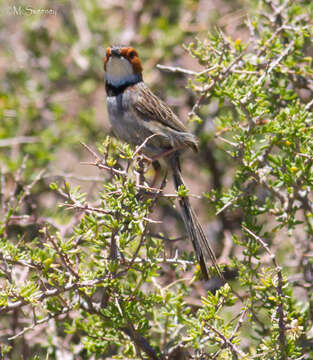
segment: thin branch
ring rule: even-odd
[[[286,344],[286,337],[285,333],[286,327],[284,318],[283,301],[284,295],[283,290],[283,279],[281,267],[278,264],[275,255],[271,251],[267,244],[257,235],[243,225],[242,226],[243,230],[256,240],[264,249],[269,255],[273,263],[276,270],[278,279],[278,283],[276,287],[277,296],[279,300],[278,309],[277,308],[279,319],[279,339],[281,354],[281,360],[286,360],[285,352]]]
[[[160,264],[171,264],[188,265],[194,265],[194,261],[182,260],[177,258],[177,256],[173,257],[175,258],[155,258],[154,261],[147,259],[138,258],[134,259],[134,263],[152,263],[156,262]]]
[[[27,332],[32,330],[39,325],[40,325],[47,322],[51,319],[56,318],[61,315],[65,314],[71,311],[73,309],[70,307],[64,307],[61,311],[53,314],[51,313],[47,316],[44,318],[40,320],[35,320],[31,326],[25,327],[18,333],[13,336],[9,337],[8,340],[13,340],[23,335]]]
[[[37,267],[32,263],[25,260],[17,259],[13,259],[10,257],[6,256],[1,253],[0,254],[0,260],[7,262],[7,263],[19,265],[30,268],[31,269],[36,269]]]
[[[102,214],[111,215],[115,215],[114,212],[105,210],[104,209],[92,207],[87,204],[83,205],[81,205],[76,203],[72,204],[68,204],[64,203],[62,205],[68,208],[80,210],[91,213],[93,212],[97,212]]]
[[[51,243],[56,252],[58,253],[61,260],[66,269],[75,277],[77,281],[79,280],[79,276],[77,272],[73,269],[73,265],[70,260],[67,253],[64,254],[61,250],[61,247],[58,246],[53,236],[51,236],[47,228],[45,226],[43,230],[46,237]]]
[[[272,71],[282,60],[285,56],[287,56],[289,52],[294,45],[295,41],[293,39],[281,54],[276,60],[272,61],[267,70],[266,69],[262,76],[259,77],[259,78],[254,85],[250,90],[245,96],[242,100],[242,103],[245,105],[250,99],[252,95],[254,89],[258,87],[263,81]]]
[[[238,359],[238,355],[239,355],[244,358],[246,355],[244,352],[239,349],[236,345],[232,343],[230,339],[226,338],[221,332],[209,324],[207,322],[205,326],[206,326],[211,330],[217,334],[219,338],[223,341],[223,345],[226,347],[228,347],[231,351],[235,359]],[[204,329],[207,333],[209,331],[204,328]]]
[[[73,290],[77,290],[85,287],[87,288],[97,286],[95,285],[100,284],[107,279],[107,275],[99,278],[92,280],[83,281],[65,285],[63,288],[56,288],[49,290],[42,291],[36,294],[32,299],[32,301],[41,302],[45,299],[56,296],[63,293]],[[9,300],[7,305],[0,307],[0,314],[6,313],[12,310],[17,309],[30,304],[30,302],[24,299],[16,301],[10,302]]]
[[[119,175],[125,176],[128,174],[124,171],[121,171],[116,169],[116,168],[109,166],[103,163],[103,161],[97,153],[90,147],[86,144],[82,142],[81,141],[81,145],[83,145],[93,156],[96,160],[96,162],[82,162],[79,164],[84,165],[90,165],[98,167],[99,169],[103,169]]]
[[[156,67],[161,70],[164,70],[170,72],[177,73],[181,73],[189,75],[197,75],[197,72],[190,70],[179,67],[165,66],[166,65],[157,64]]]
[[[236,334],[238,332],[242,325],[245,317],[247,313],[248,309],[245,305],[245,307],[244,309],[241,313],[239,320],[236,325],[235,329],[234,329],[232,334],[230,338],[230,341],[232,341]]]
[[[150,235],[151,237],[159,239],[164,241],[173,242],[184,240],[188,239],[188,236],[186,235],[177,237],[172,239],[161,235],[159,234],[150,233]]]
[[[19,144],[23,144],[39,142],[42,140],[38,137],[28,136],[22,136],[20,137],[16,137],[12,138],[2,139],[0,141],[0,147],[9,147],[14,146]]]
[[[202,71],[198,72],[183,68],[179,67],[166,66],[164,65],[158,64],[156,65],[160,70],[164,70],[170,72],[177,73],[181,73],[189,75],[198,76],[200,76],[206,73],[210,72],[214,70],[219,66],[216,64],[213,66]]]
[[[230,343],[233,340],[236,334],[239,330],[241,327],[243,323],[243,321],[248,310],[245,306],[245,309],[241,312],[239,320],[236,325],[235,329],[234,329],[230,338],[229,339]],[[224,342],[224,345],[213,355],[212,360],[215,360],[224,348],[225,348],[226,344]],[[235,316],[237,317],[236,318],[240,315],[239,314]]]
[[[116,169],[116,168],[105,165],[101,162],[80,162],[81,165],[90,165],[98,167],[99,169],[103,169],[109,171],[118,175],[125,176],[128,174],[124,171],[125,170],[121,171]]]
[[[156,136],[158,136],[158,134],[153,134],[151,135],[144,140],[141,145],[137,147],[133,155],[133,158],[138,154],[147,143],[150,140]]]
[[[83,146],[92,154],[95,159],[97,159],[97,161],[101,161],[101,159],[97,153],[86,144],[84,142],[80,142],[82,146]]]

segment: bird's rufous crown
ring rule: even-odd
[[[123,57],[129,61],[131,63],[133,67],[134,73],[138,74],[142,73],[142,67],[141,62],[139,58],[138,52],[132,47],[122,46],[111,46],[106,49],[106,56],[104,60],[104,69],[106,72],[106,65],[108,61],[111,56],[116,56]]]

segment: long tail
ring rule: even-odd
[[[179,202],[182,210],[184,223],[188,234],[191,240],[204,278],[207,280],[209,279],[207,266],[206,263],[210,259],[213,265],[217,271],[220,277],[223,278],[219,267],[213,250],[207,238],[206,237],[193,209],[190,204],[189,198],[186,196],[179,198]],[[175,187],[177,191],[180,185],[185,185],[182,177],[181,172],[179,158],[179,154],[176,152],[169,156],[169,161],[172,168]]]

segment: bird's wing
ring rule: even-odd
[[[139,116],[145,120],[150,120],[159,122],[166,126],[175,130],[183,132],[187,132],[187,130],[182,122],[178,118],[166,103],[159,99],[147,86],[144,85],[140,87],[140,91],[135,103],[135,108]]]

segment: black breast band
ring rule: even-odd
[[[142,78],[140,79],[137,80],[139,81],[126,83],[120,86],[116,87],[106,81],[105,84],[106,91],[108,96],[112,97],[113,96],[117,96],[124,92],[124,90],[130,86],[134,85],[137,83],[142,81]]]

